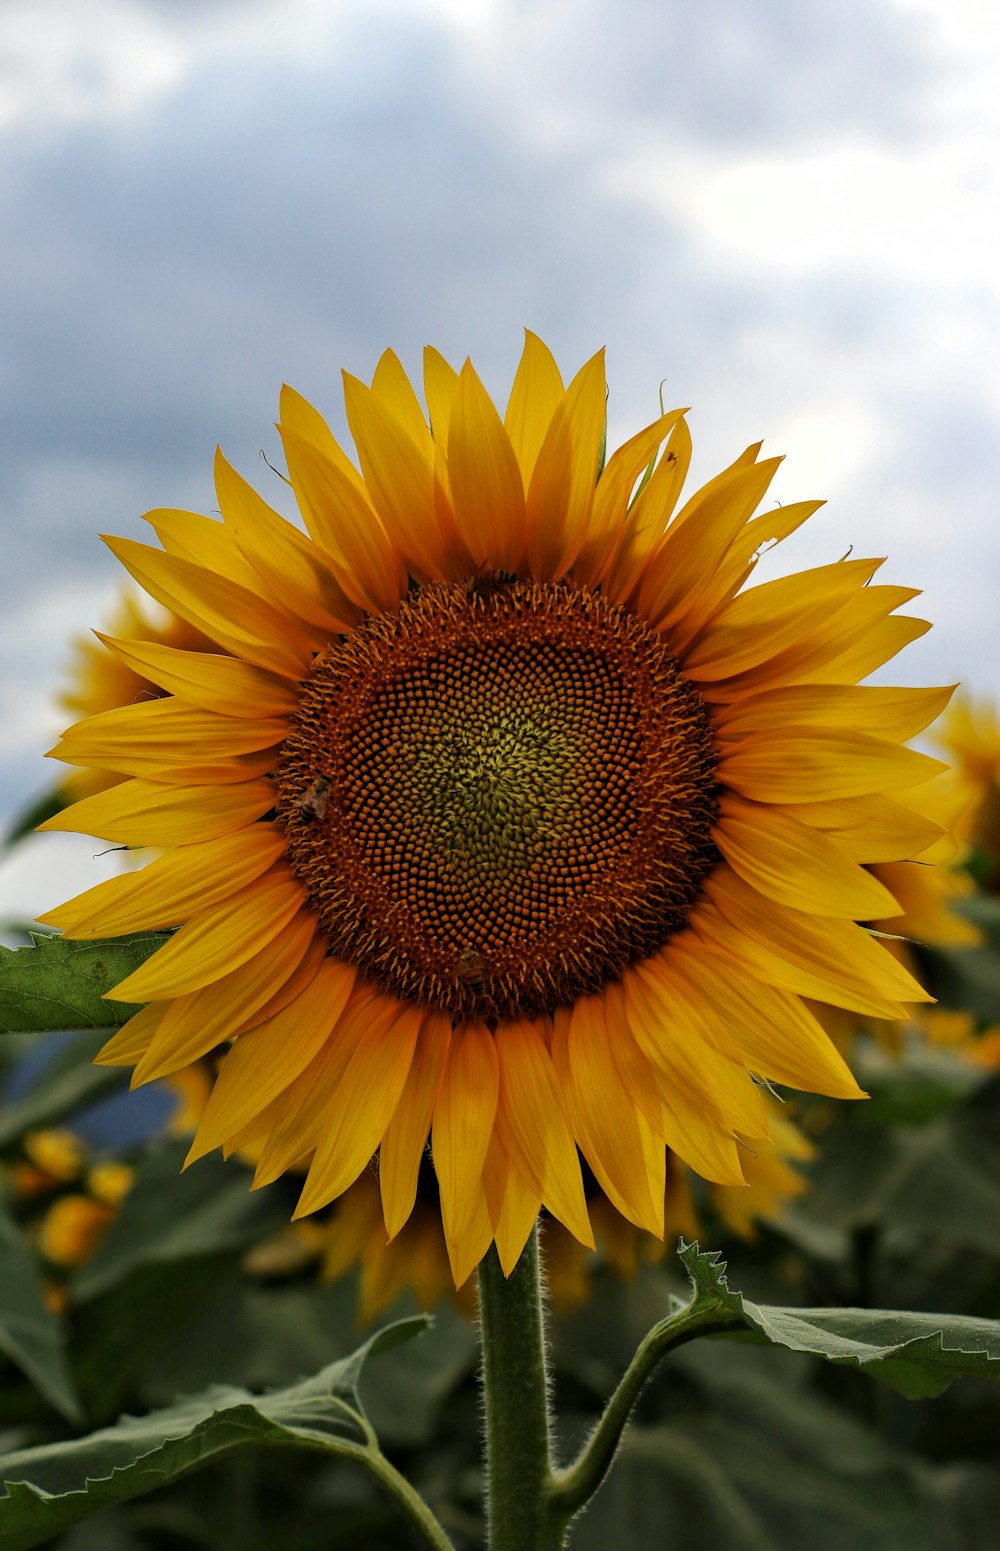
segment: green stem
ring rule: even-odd
[[[410,1483],[376,1448],[364,1447],[345,1449],[341,1445],[341,1452],[355,1458],[367,1469],[373,1473],[418,1533],[429,1551],[454,1551],[453,1543],[420,1495]]]
[[[479,1265],[479,1309],[486,1434],[487,1505],[490,1551],[562,1551],[568,1519],[552,1513],[550,1499],[553,1480],[544,1320],[536,1227],[510,1276],[505,1279],[494,1246]]]
[[[694,1303],[654,1328],[642,1342],[610,1399],[594,1431],[575,1462],[555,1475],[550,1494],[550,1505],[558,1521],[565,1525],[593,1496],[611,1467],[631,1411],[644,1385],[667,1352],[696,1338],[740,1327],[740,1321],[710,1305],[699,1308]]]

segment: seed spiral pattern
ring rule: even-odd
[[[628,611],[592,592],[559,582],[535,583],[496,576],[467,583],[430,584],[414,590],[395,611],[370,620],[316,657],[276,774],[290,865],[303,884],[331,949],[387,991],[463,1017],[506,1019],[548,1011],[598,989],[636,959],[650,955],[684,923],[706,873],[717,858],[710,833],[715,811],[714,753],[707,710],[659,637]]]

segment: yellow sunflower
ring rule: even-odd
[[[743,590],[762,548],[791,534],[821,503],[798,503],[754,516],[780,461],[751,448],[681,505],[691,445],[682,410],[661,415],[600,466],[607,392],[600,353],[565,386],[550,352],[530,333],[502,420],[469,362],[457,373],[433,350],[425,356],[427,420],[395,355],[383,355],[370,388],[347,376],[346,408],[360,467],[355,467],[312,406],[284,389],[280,433],[305,533],[267,506],[219,454],[215,470],[220,521],[189,513],[153,513],[159,547],[111,539],[112,550],[154,598],[217,642],[221,653],[188,652],[145,640],[107,639],[111,650],[170,696],[97,715],[70,728],[56,752],[64,761],[130,778],[47,822],[127,845],[170,848],[141,872],[103,883],[43,918],[73,938],[179,926],[169,942],[109,994],[147,1004],[104,1048],[103,1061],[134,1066],[137,1083],[163,1076],[228,1043],[190,1158],[254,1144],[259,1185],[306,1161],[300,1217],[343,1194],[377,1150],[386,1233],[393,1239],[409,1216],[429,1135],[453,1277],[461,1283],[495,1239],[504,1269],[513,1267],[542,1204],[586,1245],[592,1243],[578,1148],[612,1204],[639,1227],[661,1234],[666,1148],[717,1184],[742,1183],[740,1137],[767,1137],[768,1123],[755,1078],[850,1098],[860,1091],[802,997],[893,1018],[926,993],[857,921],[889,914],[891,898],[861,863],[920,853],[938,830],[885,794],[931,777],[941,764],[901,744],[937,715],[950,691],[857,685],[928,626],[895,612],[915,591],[871,582],[882,561],[852,558]]]

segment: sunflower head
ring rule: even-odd
[[[950,691],[862,687],[859,682],[927,627],[896,612],[913,590],[873,583],[881,559],[846,559],[748,588],[760,551],[793,533],[819,502],[758,510],[779,463],[753,446],[701,489],[681,497],[692,446],[682,411],[663,413],[602,462],[606,395],[602,354],[565,385],[551,353],[530,334],[502,417],[469,362],[457,373],[433,350],[425,354],[425,412],[394,354],[383,355],[370,387],[348,376],[345,394],[356,464],[307,401],[284,389],[280,431],[301,527],[268,506],[219,454],[215,473],[220,522],[191,513],[151,513],[160,547],[113,539],[110,546],[149,594],[212,643],[194,651],[139,633],[105,644],[163,694],[74,724],[54,753],[120,782],[47,823],[166,853],[132,876],[103,883],[43,918],[73,937],[178,928],[152,959],[109,994],[146,1004],[101,1053],[150,1081],[215,1051],[222,1059],[191,1153],[253,1147],[259,1184],[305,1166],[300,1216],[341,1196],[377,1153],[383,1232],[393,1240],[412,1212],[429,1137],[452,1276],[461,1284],[494,1239],[505,1269],[513,1266],[542,1204],[583,1244],[593,1244],[580,1157],[615,1210],[637,1227],[663,1234],[667,1149],[717,1185],[743,1184],[741,1137],[767,1139],[770,1124],[756,1079],[853,1098],[860,1092],[803,998],[888,1018],[926,997],[912,975],[857,923],[891,914],[895,901],[864,864],[918,856],[940,831],[891,795],[941,768],[903,744],[944,705]]]

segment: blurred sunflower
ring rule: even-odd
[[[762,548],[793,533],[821,503],[800,503],[753,516],[779,464],[752,447],[678,508],[692,446],[681,410],[662,415],[601,464],[605,411],[603,356],[594,356],[565,389],[552,355],[529,333],[503,421],[468,362],[458,374],[433,350],[424,359],[430,427],[394,354],[383,355],[370,388],[347,376],[345,399],[360,473],[312,406],[285,388],[279,430],[307,535],[274,512],[219,455],[215,481],[222,522],[186,512],[150,515],[162,548],[113,539],[110,547],[154,598],[212,638],[228,655],[106,637],[110,650],[170,696],[94,716],[70,728],[55,753],[67,762],[130,777],[46,823],[127,844],[172,848],[138,874],[105,882],[42,919],[76,938],[179,925],[173,938],[110,995],[147,1004],[101,1053],[148,1082],[231,1040],[190,1155],[254,1144],[260,1185],[307,1159],[300,1217],[342,1195],[378,1149],[381,1199],[390,1239],[409,1218],[429,1133],[452,1274],[461,1283],[494,1240],[509,1271],[543,1203],[582,1243],[593,1244],[577,1147],[610,1202],[634,1224],[662,1234],[666,1147],[716,1184],[742,1184],[740,1137],[767,1138],[769,1124],[753,1073],[782,1084],[853,1098],[860,1090],[802,999],[805,995],[889,1019],[926,996],[910,973],[855,922],[890,914],[892,897],[861,863],[920,854],[940,831],[886,794],[929,778],[941,764],[901,745],[939,713],[950,691],[857,685],[928,626],[894,613],[915,591],[871,583],[880,559],[849,559],[743,590]]]
[[[964,809],[961,833],[985,857],[984,882],[991,892],[1000,892],[1000,719],[994,706],[986,701],[976,702],[965,696],[955,700],[935,733],[938,742],[954,763],[954,778],[963,799]]]
[[[60,1129],[48,1129],[24,1134],[18,1141],[16,1152],[0,1170],[14,1217],[41,1261],[44,1301],[53,1313],[63,1314],[70,1305],[72,1276],[84,1266],[102,1242],[134,1180],[132,1168],[116,1158],[92,1159],[88,1144],[76,1133]]]
[[[88,635],[73,638],[67,670],[67,684],[56,700],[61,711],[79,719],[153,698],[160,698],[164,692],[150,677],[109,650],[100,638]],[[194,625],[165,609],[144,604],[140,595],[129,589],[118,598],[107,625],[112,638],[137,638],[174,649],[218,651],[217,646]],[[67,802],[103,791],[126,778],[120,772],[80,766],[67,768],[59,785]]]

